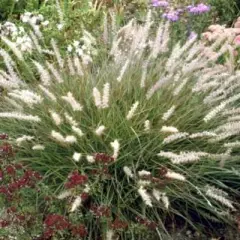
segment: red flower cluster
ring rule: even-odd
[[[74,171],[69,175],[68,180],[68,181],[65,185],[66,188],[72,188],[78,185],[82,185],[86,183],[88,181],[88,177],[85,175],[81,175],[77,172],[79,171]]]
[[[78,224],[80,225],[72,225],[71,228],[71,232],[73,236],[82,238],[87,236],[88,233],[86,227],[82,224]]]
[[[104,153],[96,153],[95,156],[95,161],[99,163],[108,164],[114,161],[114,158],[113,157],[108,155]]]
[[[4,140],[8,139],[8,135],[4,133],[1,133],[0,136],[0,140]]]
[[[87,232],[88,234],[86,227],[82,224],[76,225],[72,225],[64,216],[56,214],[51,214],[47,216],[44,222],[45,228],[44,234],[43,235],[43,239],[48,239],[50,238],[59,231],[70,230],[72,235],[76,237],[83,237],[87,236]]]
[[[0,152],[1,156],[5,156],[3,157],[8,156],[13,156],[13,149],[12,145],[8,144],[9,143],[5,143],[1,146],[0,147]]]
[[[151,230],[155,230],[157,228],[158,224],[156,222],[148,220],[149,219],[140,218],[142,217],[137,216],[136,219],[137,222],[145,226]]]
[[[117,217],[111,225],[111,228],[115,230],[119,230],[122,229],[122,230],[127,228],[128,227],[128,223],[124,221],[120,220],[119,220]]]
[[[90,207],[90,211],[95,215],[97,216],[95,217],[109,217],[110,215],[110,208],[107,206],[101,206],[93,205]]]
[[[19,164],[14,164],[10,165],[9,163],[4,169],[4,171],[0,171],[0,177],[3,181],[4,175],[10,176],[10,179],[8,180],[12,181],[8,184],[0,186],[0,193],[4,194],[8,199],[8,200],[12,200],[12,199],[14,192],[26,187],[30,187],[34,188],[36,185],[37,181],[41,179],[42,178],[39,173],[36,172],[31,170],[26,170],[22,176],[18,178],[16,178],[17,170],[21,168],[22,166]]]

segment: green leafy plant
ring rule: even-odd
[[[16,158],[44,176],[47,185],[56,194],[58,199],[65,202],[65,210],[73,217],[77,212],[79,222],[84,221],[91,239],[96,239],[99,235],[112,237],[115,233],[123,239],[142,236],[142,228],[146,234],[148,229],[153,230],[157,236],[161,237],[162,228],[167,233],[165,225],[168,220],[178,216],[194,228],[203,227],[202,220],[215,221],[228,224],[236,222],[239,205],[236,200],[239,195],[239,160],[238,156],[239,142],[239,85],[237,81],[239,73],[230,72],[227,67],[216,64],[217,59],[226,52],[226,43],[216,42],[207,49],[194,38],[190,39],[182,46],[178,43],[169,53],[169,23],[160,23],[155,34],[151,32],[151,17],[149,13],[144,25],[139,25],[133,20],[114,34],[110,55],[103,54],[101,64],[92,62],[90,56],[86,54],[78,56],[74,52],[61,55],[56,43],[52,40],[52,58],[46,57],[39,44],[39,57],[30,64],[25,61],[25,56],[9,39],[1,38],[15,55],[16,63],[4,49],[0,52],[6,66],[6,71],[1,71],[1,86],[7,89],[2,98],[2,106],[0,114],[0,128],[11,136],[10,142],[16,150]],[[56,217],[60,221],[68,230],[68,226],[62,217]],[[25,78],[29,72],[33,78],[28,84]],[[211,56],[206,53],[217,49],[217,53]],[[49,219],[46,224],[53,228]],[[50,236],[57,234],[54,230]],[[24,66],[17,71],[19,65]]]

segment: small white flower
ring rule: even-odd
[[[75,126],[72,126],[72,130],[80,137],[82,137],[84,135],[81,129]]]
[[[101,136],[106,128],[104,128],[106,127],[102,125],[98,127],[95,131],[96,135]]]
[[[23,136],[16,139],[16,142],[19,147],[23,142],[28,141],[30,141],[34,139],[34,137],[32,136],[23,135]]]
[[[125,166],[123,168],[124,173],[125,173],[128,177],[133,178],[134,176],[131,169],[129,167]]]
[[[140,170],[142,171],[138,171],[139,176],[150,176],[151,174],[151,172],[144,170]]]
[[[90,155],[87,155],[86,158],[89,163],[94,163],[95,161],[94,157]]]
[[[178,133],[179,132],[178,129],[172,126],[163,126],[160,131],[162,132],[173,133]]]
[[[45,148],[45,146],[38,144],[36,146],[35,144],[32,148],[32,150],[44,150]]]
[[[62,24],[57,24],[57,28],[60,32],[63,28],[65,26]]]
[[[182,181],[186,181],[186,180],[185,176],[182,175],[173,171],[168,170],[168,171],[165,176],[168,178],[174,179]]]
[[[132,119],[136,111],[139,104],[138,100],[137,102],[134,103],[131,108],[126,117],[128,121],[129,120]]]
[[[62,123],[62,120],[59,114],[53,111],[50,111],[51,116],[55,124],[58,126]]]
[[[81,153],[74,152],[73,157],[72,157],[75,162],[79,162],[80,159],[82,155],[81,154]]]
[[[49,21],[47,20],[41,23],[43,24],[41,25],[45,26],[49,25]]]
[[[69,135],[70,136],[66,136],[65,141],[66,143],[70,143],[70,144],[78,142],[77,141],[77,140],[75,136]]]
[[[70,54],[71,53],[73,49],[74,48],[70,45],[68,45],[67,50]]]
[[[61,200],[66,198],[72,195],[72,191],[71,190],[67,190],[59,194],[57,198]]]
[[[120,145],[118,141],[119,140],[115,140],[115,141],[110,143],[110,144],[113,149],[113,153],[112,157],[116,160],[118,156],[120,147]]]
[[[139,186],[141,187],[138,189],[139,196],[140,195],[143,201],[146,205],[151,207],[153,206],[152,203],[151,198],[148,194],[146,188],[145,190],[143,186]]]
[[[76,198],[73,203],[71,208],[70,212],[73,212],[81,205],[82,201],[81,196],[80,196],[76,197]]]

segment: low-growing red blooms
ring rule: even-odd
[[[8,135],[4,133],[1,133],[0,136],[0,140],[4,140],[8,139]]]
[[[86,237],[88,233],[87,230],[87,228],[82,224],[78,224],[80,225],[75,225],[71,226],[71,231],[72,235],[76,237],[82,237],[80,238],[85,237]]]
[[[92,213],[98,217],[109,217],[110,215],[110,208],[107,206],[102,206],[92,205],[90,209]]]
[[[114,158],[113,157],[108,155],[104,153],[96,153],[94,157],[95,157],[95,161],[100,163],[107,164],[108,164],[114,161]]]
[[[136,218],[137,222],[145,226],[149,229],[151,230],[155,230],[157,228],[158,224],[156,222],[148,220],[149,219],[140,218],[142,217],[137,216]]]
[[[111,228],[115,230],[126,229],[128,227],[128,223],[124,221],[120,220],[119,220],[117,217],[111,225]]]
[[[69,223],[68,221],[64,216],[56,214],[50,214],[49,216],[48,214],[44,222],[44,223],[47,229],[51,229],[60,230],[64,230],[69,228]]]
[[[77,172],[79,171],[75,171],[71,173],[68,178],[68,182],[65,185],[66,188],[72,188],[78,185],[82,185],[86,183],[87,183],[88,179],[89,178],[85,175],[81,175]]]

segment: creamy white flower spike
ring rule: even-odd
[[[177,133],[180,131],[178,129],[172,126],[162,126],[161,131],[160,129],[161,132],[172,133]]]
[[[145,190],[143,186],[139,186],[141,187],[138,189],[138,192],[142,199],[145,204],[150,207],[153,207],[151,198],[149,194],[148,195],[146,188]]]
[[[109,106],[109,101],[110,89],[110,85],[109,83],[105,83],[103,88],[102,103],[102,108],[108,108]]]
[[[55,102],[57,101],[57,100],[54,94],[49,91],[48,89],[41,85],[39,85],[39,87],[48,98]]]
[[[72,126],[72,129],[74,133],[75,133],[80,137],[82,137],[84,134],[81,129],[75,126]]]
[[[54,121],[55,125],[59,126],[62,122],[62,120],[59,114],[51,110],[48,112],[50,112],[52,120]]]
[[[168,111],[163,114],[162,120],[167,121],[173,114],[176,108],[176,107],[174,104]]]
[[[77,152],[74,152],[73,157],[72,157],[75,162],[79,162],[82,156],[82,154]]]
[[[175,172],[171,170],[168,170],[166,174],[165,173],[165,177],[172,179],[173,179],[181,181],[185,181],[186,180],[185,176],[184,176],[181,174]]]
[[[119,141],[117,140],[113,140],[115,141],[110,143],[110,144],[113,149],[113,153],[112,157],[116,160],[119,154],[120,146]]]
[[[70,92],[68,92],[66,96],[62,96],[62,99],[69,103],[73,110],[74,111],[82,111],[83,108],[80,103],[77,102],[75,98],[74,98],[72,93]]]
[[[32,148],[32,150],[38,150],[36,151],[43,150],[45,149],[45,146],[44,145],[36,144],[38,145],[34,145]]]
[[[19,147],[23,142],[34,140],[32,139],[36,138],[34,136],[30,136],[24,135],[16,139],[16,142]]]
[[[131,169],[129,167],[125,166],[123,168],[124,173],[125,173],[128,177],[133,178],[134,176]]]
[[[94,163],[95,161],[94,157],[90,155],[87,155],[86,158],[89,163]]]
[[[100,91],[95,87],[93,89],[93,94],[95,105],[97,108],[101,108],[102,104],[101,95]]]
[[[51,134],[52,138],[54,138],[56,141],[64,143],[65,141],[65,140],[64,136],[60,133],[53,130],[52,130]]]
[[[149,131],[151,127],[150,121],[148,120],[147,119],[144,123],[144,130],[145,132],[149,132]]]
[[[184,132],[183,133],[179,132],[181,133],[176,133],[172,134],[169,136],[165,138],[164,137],[163,144],[168,144],[174,141],[179,140],[185,139],[189,134]]]
[[[7,118],[19,120],[34,122],[40,122],[41,120],[38,116],[28,115],[22,114],[24,113],[14,112],[0,112],[0,118]]]
[[[107,128],[106,127],[102,125],[98,127],[95,131],[96,135],[100,136],[105,132],[103,131]]]
[[[66,190],[64,191],[57,196],[57,198],[61,200],[66,198],[72,196],[72,194],[73,194],[71,190]]]
[[[82,202],[81,196],[77,196],[73,203],[72,204],[70,212],[72,212],[76,211],[79,206],[81,206]]]
[[[134,116],[139,104],[138,100],[137,102],[134,103],[128,113],[126,117],[128,121],[129,120],[133,118],[133,116]]]

